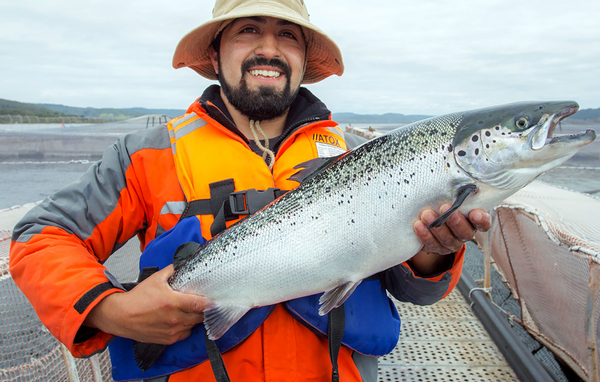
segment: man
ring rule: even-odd
[[[202,242],[240,218],[225,207],[230,192],[252,189],[291,189],[298,184],[288,179],[299,162],[346,150],[344,137],[324,105],[300,84],[317,82],[331,75],[343,73],[342,57],[335,43],[310,23],[303,0],[216,0],[213,19],[186,35],[175,50],[174,67],[191,67],[206,78],[219,80],[221,86],[210,86],[184,115],[161,127],[133,133],[119,139],[81,180],[59,192],[27,214],[14,230],[10,262],[12,277],[29,299],[47,328],[77,356],[84,357],[104,349],[114,336],[145,343],[173,344],[160,361],[146,372],[129,365],[123,374],[148,378],[170,374],[169,381],[213,380],[213,372],[204,349],[197,358],[195,351],[201,344],[198,331],[207,302],[203,297],[175,292],[166,283],[174,268],[169,264],[178,245],[191,240]],[[346,329],[337,362],[330,360],[328,339],[302,311],[317,307],[309,301],[292,302],[267,308],[258,320],[244,317],[245,332],[222,349],[225,368],[232,380],[330,380],[338,364],[340,381],[377,380],[377,355],[383,354],[381,348],[395,345],[397,333],[378,334],[379,327],[397,328],[397,313],[391,308],[381,284],[400,300],[430,305],[450,292],[460,277],[464,241],[471,239],[475,229],[489,230],[490,218],[484,211],[472,211],[468,219],[457,213],[443,227],[430,231],[425,226],[437,217],[437,212],[427,209],[415,223],[415,230],[425,247],[408,262],[381,273],[357,289],[358,303],[376,301],[383,313],[376,315],[363,309],[346,309],[348,320],[378,323]],[[136,233],[144,250],[141,261],[143,273],[155,267],[161,270],[144,274],[143,281],[126,293],[102,265],[111,254]],[[118,352],[130,353],[132,343],[116,341],[112,363],[121,365]],[[328,148],[316,144],[315,134],[334,138]],[[175,346],[189,341],[194,350]]]

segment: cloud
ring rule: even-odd
[[[600,3],[577,0],[567,3],[555,1],[523,0],[445,2],[434,0],[411,2],[336,0],[321,1],[307,0],[311,20],[337,42],[343,53],[346,71],[341,78],[332,78],[308,87],[335,112],[427,114],[437,114],[477,107],[529,99],[575,99],[584,108],[599,108],[600,62]],[[210,18],[214,2],[183,0],[170,2],[142,1],[93,0],[84,3],[72,0],[53,1],[5,0],[0,5],[4,20],[0,25],[0,97],[26,102],[60,103],[75,106],[185,108],[211,83],[188,69],[174,70],[171,66],[172,53],[183,35]]]

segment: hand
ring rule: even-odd
[[[414,224],[414,230],[418,237],[424,245],[420,252],[411,259],[411,266],[417,270],[421,275],[432,275],[449,268],[448,259],[444,259],[443,255],[447,255],[460,250],[465,242],[471,240],[477,230],[485,232],[491,228],[491,217],[486,211],[479,209],[475,209],[469,212],[468,218],[459,212],[454,212],[444,225],[438,228],[433,228],[430,230],[426,227],[440,215],[431,209],[426,209],[421,212],[420,218]],[[452,206],[449,204],[443,204],[440,209],[440,214],[445,212]]]
[[[91,310],[84,322],[85,326],[96,328],[108,333],[146,343],[163,344],[167,345],[184,339],[189,336],[194,325],[203,322],[203,312],[210,304],[208,300],[201,296],[174,291],[166,282],[175,269],[171,265],[152,275],[138,285],[131,291],[124,293],[114,293],[106,297]]]

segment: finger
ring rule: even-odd
[[[443,253],[445,250],[440,244],[427,227],[421,220],[417,220],[414,224],[414,230],[420,240],[424,244],[423,251],[430,253]]]
[[[469,212],[469,218],[470,222],[474,225],[476,229],[480,231],[485,232],[489,231],[491,227],[491,216],[485,211],[481,209],[475,209]]]
[[[461,213],[457,211],[452,214],[450,218],[446,221],[446,225],[452,233],[455,238],[464,243],[465,242],[471,240],[475,232],[474,228],[466,217]],[[452,207],[449,204],[445,204],[439,209],[442,214]]]
[[[454,252],[462,248],[463,242],[457,239],[452,232],[448,227],[447,224],[443,224],[442,226],[430,229],[430,231],[443,249],[443,251],[435,253],[446,254]],[[431,210],[424,210],[421,216],[423,222],[428,225],[432,223],[438,216]]]

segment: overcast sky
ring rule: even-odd
[[[346,71],[342,77],[331,77],[318,84],[308,86],[333,112],[426,114],[432,115],[524,100],[573,99],[584,108],[600,108],[600,0],[510,0],[405,1],[391,0],[305,0],[313,23],[326,32],[341,47]],[[33,103],[51,103],[83,107],[135,107],[185,109],[211,83],[187,68],[176,70],[171,67],[172,54],[179,40],[189,31],[212,17],[213,0],[88,0],[1,0],[0,5],[0,98]]]

